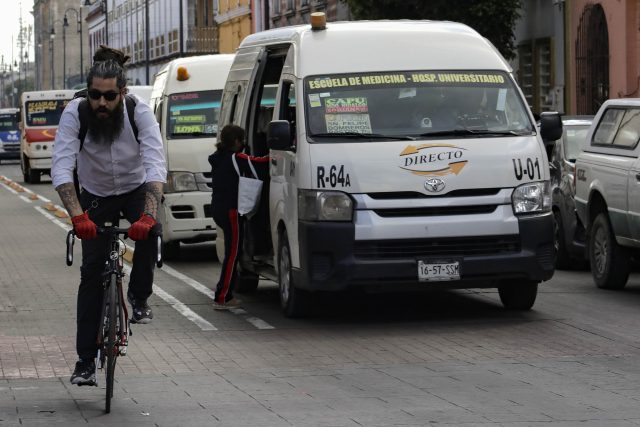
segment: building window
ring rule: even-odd
[[[274,0],[272,4],[272,9],[273,15],[279,15],[281,11],[281,9],[280,0]]]
[[[519,64],[518,77],[518,82],[525,96],[527,102],[533,111],[538,114],[544,111],[549,111],[554,108],[553,102],[552,91],[554,85],[552,59],[552,46],[549,38],[545,38],[527,41],[521,44],[518,48],[518,60]]]

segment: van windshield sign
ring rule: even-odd
[[[70,100],[68,99],[60,99],[56,100],[45,100],[29,101],[25,102],[26,118],[26,126],[57,126],[59,122],[62,112]]]
[[[337,78],[316,78],[313,80],[308,80],[309,89],[322,89],[338,87],[380,85],[390,85],[397,84],[418,83],[422,84],[426,83],[443,84],[449,83],[454,84],[472,84],[476,83],[483,84],[495,84],[500,85],[505,84],[506,80],[504,75],[492,73],[462,73],[456,72],[424,73],[409,72],[400,74],[359,75]]]
[[[512,79],[503,71],[486,71],[433,70],[313,76],[305,79],[305,109],[309,136],[313,142],[330,142],[343,141],[347,136],[351,142],[357,135],[362,142],[378,141],[386,136],[393,138],[404,137],[426,139],[429,133],[437,132],[441,139],[445,133],[463,130],[470,130],[502,133],[506,136],[513,132],[523,133],[532,132],[533,128],[526,105]]]
[[[221,90],[209,91],[189,92],[169,95],[167,139],[176,139],[209,138],[217,136],[217,123],[220,106]]]

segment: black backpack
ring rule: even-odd
[[[80,124],[80,128],[78,133],[78,137],[80,141],[80,146],[79,151],[82,150],[88,129],[89,112],[89,108],[87,96],[88,89],[82,89],[74,94],[73,99],[80,98],[84,98],[78,105],[78,113]],[[138,136],[138,129],[134,117],[136,102],[135,98],[127,94],[125,97],[125,101],[128,119],[135,136],[137,142],[140,143]],[[73,173],[74,184],[77,196],[79,197],[80,189],[76,166]]]

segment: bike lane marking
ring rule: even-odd
[[[34,207],[43,215],[67,231],[71,229],[70,225],[60,220],[63,218],[67,218],[66,209],[54,204],[48,199],[4,177],[0,176],[0,180],[11,181],[10,185],[0,182],[1,185],[14,194],[18,195],[26,202],[30,203],[34,200],[40,200],[46,203],[45,208],[39,207]],[[203,330],[217,330],[217,328],[194,312],[177,299],[154,284],[154,289],[158,289],[161,292],[155,292],[161,298],[188,319],[195,323]],[[213,300],[215,299],[215,292],[199,282],[172,268],[165,263],[161,270],[179,280]],[[241,317],[256,328],[264,330],[269,329],[276,329],[272,325],[261,319],[251,315],[245,310],[241,308],[235,308],[228,310],[235,315]],[[128,252],[131,256],[125,259],[132,263],[132,257],[134,251],[133,247],[125,243]],[[19,191],[14,188],[18,187],[30,195],[29,198],[21,195]],[[47,210],[54,212],[56,216],[45,211]]]

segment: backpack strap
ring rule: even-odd
[[[126,108],[130,125],[134,133],[136,140],[139,144],[140,142],[138,138],[138,130],[137,126],[135,122],[135,111],[136,101],[134,97],[129,94],[125,95],[125,100]]]
[[[89,108],[90,108],[88,100],[85,97],[78,105],[78,113],[80,124],[80,128],[78,133],[78,137],[80,141],[79,151],[81,151],[83,147],[84,142],[87,132],[88,128],[89,112]]]
[[[80,124],[80,128],[78,133],[78,137],[80,141],[80,146],[79,151],[81,151],[85,140],[88,128],[89,112],[89,103],[86,97],[78,104],[78,113]],[[135,98],[127,94],[125,97],[126,108],[129,122],[137,142],[140,143],[138,136],[138,129],[135,120],[135,110],[136,102]]]

